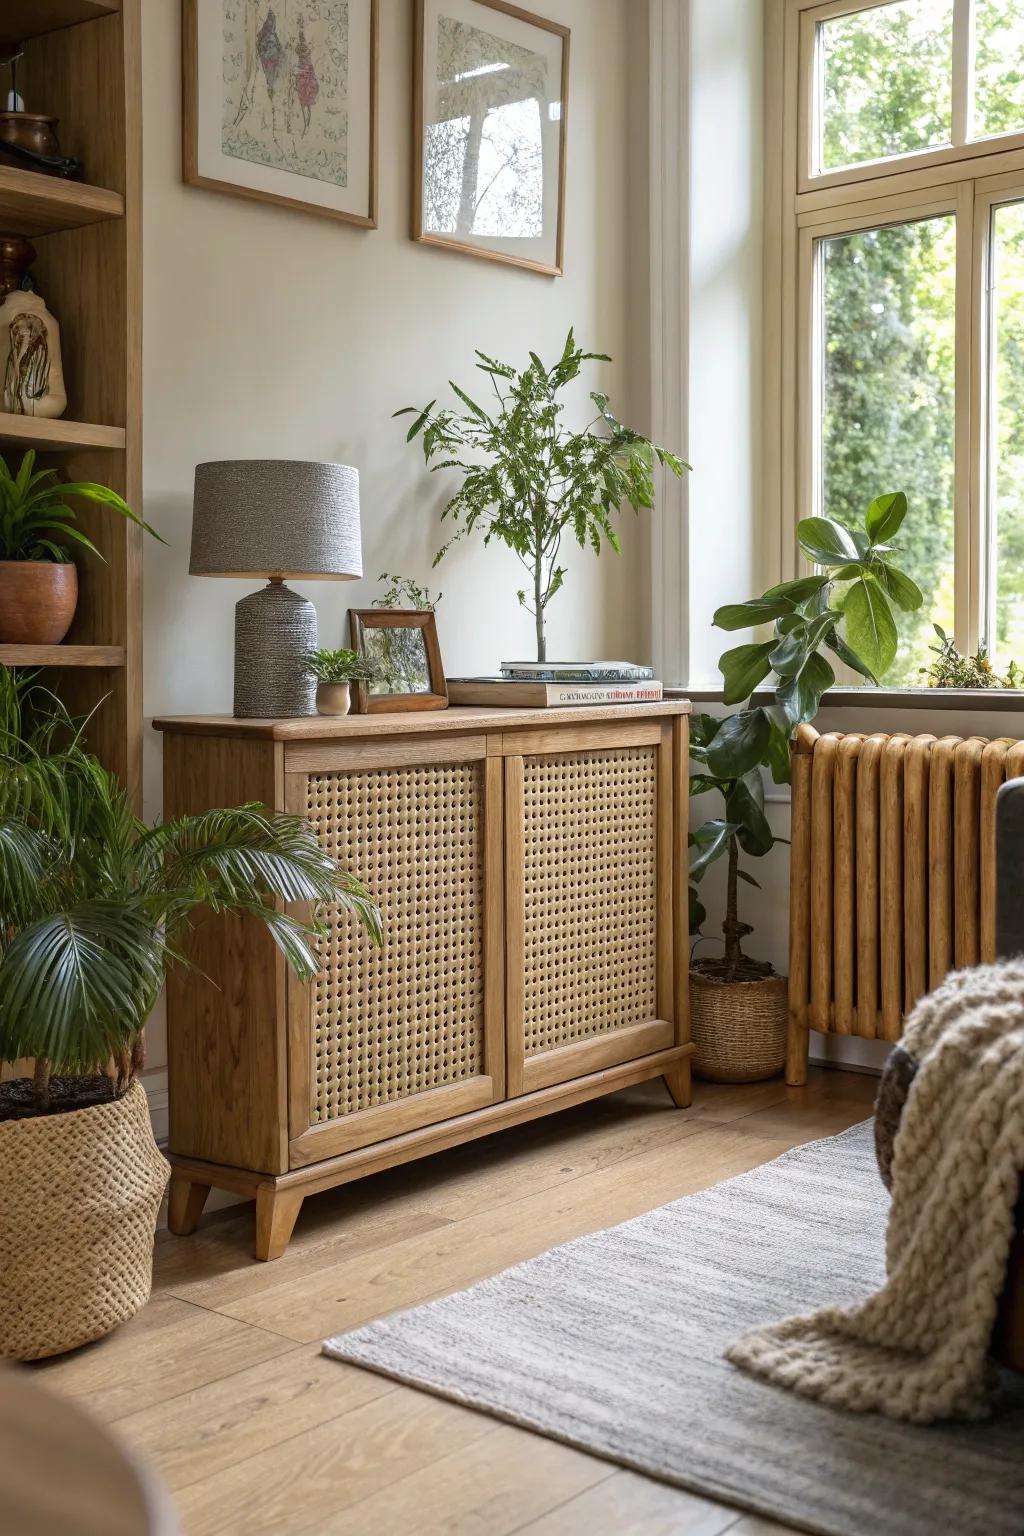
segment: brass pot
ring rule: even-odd
[[[32,645],[58,644],[65,638],[74,616],[78,597],[77,568],[72,562],[23,561],[0,561],[0,643]]]

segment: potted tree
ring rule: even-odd
[[[78,595],[78,574],[68,549],[75,544],[102,558],[94,543],[76,525],[76,515],[68,500],[76,498],[105,506],[159,538],[112,489],[93,482],[62,482],[56,469],[36,470],[34,449],[25,453],[15,475],[0,456],[0,643],[29,644],[56,644],[63,640],[74,618]]]
[[[561,419],[566,407],[562,393],[589,361],[611,361],[605,354],[589,354],[577,346],[571,329],[558,362],[550,369],[531,351],[529,366],[521,372],[478,351],[476,367],[488,377],[494,398],[487,409],[452,381],[449,386],[466,410],[406,407],[394,415],[415,414],[406,441],[422,436],[423,457],[433,470],[458,469],[463,482],[442,513],[458,530],[434,558],[435,567],[455,541],[480,526],[486,545],[494,538],[513,550],[528,573],[530,586],[517,592],[518,602],[534,616],[538,662],[546,661],[546,611],[567,576],[558,556],[565,536],[599,555],[605,542],[618,553],[620,542],[612,522],[625,501],[636,511],[654,506],[653,468],[657,461],[678,478],[689,465],[614,418],[607,394],[589,393],[597,414],[582,431],[567,430]]]
[[[720,717],[704,714],[693,720],[691,797],[715,792],[722,798],[724,815],[710,819],[690,833],[690,932],[699,934],[707,915],[698,890],[707,869],[721,857],[728,858],[722,956],[691,960],[690,989],[695,1072],[713,1080],[750,1081],[775,1075],[784,1065],[787,1013],[787,983],[769,963],[747,957],[742,943],[753,929],[739,917],[739,883],[758,884],[740,857],[763,858],[777,842],[764,812],[763,769],[769,770],[776,784],[790,781],[790,739],[796,728],[816,715],[822,695],[836,680],[823,648],[871,682],[877,682],[895,660],[898,638],[894,609],[915,611],[924,599],[916,584],[898,567],[894,540],[907,512],[907,497],[901,492],[881,496],[870,504],[861,530],[824,517],[809,517],[798,524],[798,544],[816,568],[813,573],[773,586],[756,599],[718,609],[712,622],[726,631],[773,624],[772,638],[736,646],[720,656],[725,705],[747,704],[742,711]],[[752,707],[751,696],[773,674],[775,679],[775,704]]]
[[[144,1026],[191,914],[243,913],[264,924],[298,975],[311,979],[319,966],[310,941],[324,931],[322,908],[329,902],[354,910],[377,937],[380,917],[361,887],[324,852],[308,822],[249,805],[207,812],[150,828],[137,819],[118,781],[84,750],[79,730],[54,698],[0,670],[0,1061],[29,1063],[31,1074],[0,1084],[0,1354],[28,1360],[61,1352],[102,1335],[135,1313],[150,1296],[153,1229],[168,1170],[154,1142],[145,1093],[139,1081]],[[283,902],[311,903],[308,925],[284,909]]]

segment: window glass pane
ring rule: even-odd
[[[974,137],[982,137],[1024,129],[1024,0],[975,0],[975,76]]]
[[[989,543],[994,590],[989,591],[989,640],[997,664],[1005,667],[1011,659],[1024,665],[1024,204],[1016,203],[993,210],[992,243],[992,350],[988,479]]]
[[[823,357],[821,443],[821,506],[824,514],[859,527],[869,502],[880,493],[903,489],[910,507],[898,540],[901,565],[925,593],[921,610],[899,615],[900,650],[884,683],[921,686],[920,668],[928,664],[933,621],[953,632],[953,547],[955,219],[951,215],[821,240]]]
[[[902,0],[822,22],[819,27],[820,170],[829,170],[949,143],[951,135],[952,0]]]

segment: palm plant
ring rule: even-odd
[[[95,545],[76,525],[76,513],[69,504],[69,498],[78,498],[107,507],[159,539],[160,535],[136,515],[120,495],[108,487],[89,481],[63,482],[55,469],[35,470],[36,455],[34,450],[27,450],[16,474],[12,472],[4,459],[0,456],[0,561],[26,560],[62,563],[69,561],[68,543],[76,544],[103,558]]]
[[[319,967],[313,941],[326,930],[322,909],[328,902],[353,912],[379,942],[380,914],[357,879],[339,870],[305,820],[246,805],[185,816],[151,828],[137,818],[119,782],[82,745],[81,728],[53,697],[0,669],[0,1060],[34,1059],[33,1111],[46,1113],[52,1074],[103,1074],[113,1060],[120,1092],[142,1065],[142,1031],[172,961],[183,961],[179,941],[197,909],[245,914],[263,922],[298,977],[312,979]],[[306,921],[284,908],[285,902],[310,904]]]

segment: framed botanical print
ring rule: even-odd
[[[370,678],[356,682],[355,711],[361,713],[444,709],[448,706],[448,695],[437,635],[435,615],[432,609],[375,608],[349,611],[351,646],[367,664]]]
[[[375,229],[377,204],[379,0],[183,0],[183,173],[186,183],[265,201]]]
[[[418,241],[554,275],[562,273],[570,30],[503,0],[416,0],[414,111],[413,237]]]

